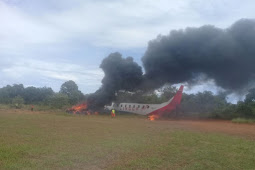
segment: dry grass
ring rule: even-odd
[[[174,122],[168,121],[159,121],[151,122],[142,117],[130,116],[119,116],[115,119],[105,116],[74,116],[63,113],[32,113],[27,111],[7,110],[2,109],[0,112],[0,165],[1,169],[206,169],[252,169],[255,165],[255,146],[254,141],[238,137],[214,133],[208,133],[196,131],[191,131],[186,127]]]

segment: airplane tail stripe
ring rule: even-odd
[[[182,84],[181,86],[174,97],[173,98],[170,102],[170,103],[165,106],[154,111],[150,113],[150,115],[154,115],[156,114],[160,116],[165,112],[165,111],[170,112],[176,109],[177,106],[180,105],[182,97],[182,94],[184,86]]]

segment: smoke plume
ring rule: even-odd
[[[186,82],[190,83],[199,80],[201,83],[201,76],[205,79],[213,79],[217,85],[229,91],[238,91],[244,89],[250,84],[254,83],[255,79],[255,20],[247,19],[241,19],[228,28],[224,29],[217,28],[211,25],[207,25],[197,28],[187,28],[184,30],[172,30],[169,35],[163,36],[159,36],[150,42],[144,56],[142,58],[143,65],[145,70],[145,74],[142,73],[142,69],[138,64],[134,62],[132,57],[122,58],[121,54],[117,52],[111,54],[101,62],[100,68],[104,71],[105,75],[103,79],[101,88],[93,94],[89,96],[88,100],[90,108],[94,108],[102,106],[114,100],[115,94],[118,90],[127,90],[132,91],[138,89],[155,89],[167,83],[173,84]]]
[[[122,58],[122,56],[120,53],[116,52],[117,53],[111,53],[108,57],[103,60],[100,66],[100,67],[104,72],[105,75],[102,81],[102,85],[100,89],[90,96],[88,100],[89,104],[92,108],[102,106],[108,103],[114,99],[115,97],[115,93],[119,90],[127,90],[132,91],[136,89],[141,83],[143,78],[142,75],[142,68],[135,62],[134,62],[132,57]]]
[[[241,19],[225,30],[208,25],[197,28],[187,28],[184,30],[177,30],[171,31],[169,35],[163,36],[159,36],[155,39],[149,42],[149,44],[145,54],[142,59],[143,64],[145,71],[145,76],[148,81],[153,83],[154,87],[158,87],[166,83],[179,83],[192,81],[202,74],[211,79],[215,79],[215,84],[227,90],[234,91],[240,90],[247,87],[250,83],[254,83],[255,73],[255,20],[247,19]]]

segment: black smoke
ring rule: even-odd
[[[241,19],[228,28],[226,29],[221,29],[211,25],[207,25],[197,28],[187,28],[184,30],[172,30],[169,35],[163,36],[159,36],[150,42],[144,56],[142,58],[143,65],[145,70],[145,77],[147,82],[151,82],[155,88],[159,87],[165,83],[173,83],[171,84],[186,82],[190,82],[202,74],[208,78],[215,80],[215,84],[227,90],[236,91],[246,88],[249,84],[254,83],[255,77],[255,20],[249,19]]]
[[[123,58],[121,54],[117,52],[116,53],[112,53],[102,61],[100,67],[104,72],[105,76],[102,80],[102,85],[99,90],[98,90],[93,94],[89,96],[88,101],[90,108],[96,108],[104,106],[105,104],[109,104],[111,101],[115,99],[115,93],[119,91],[120,90],[124,90],[133,91],[137,89],[141,83],[143,79],[143,75],[141,66],[140,66],[135,62],[134,62],[132,57]]]
[[[143,75],[141,67],[134,61],[132,57],[123,58],[119,52],[112,53],[102,61],[100,68],[104,71],[105,75],[102,81],[102,87],[93,94],[88,97],[89,108],[97,108],[109,103],[115,99],[115,93],[121,90],[133,91],[139,89],[141,90],[154,89],[164,85],[166,83],[174,84],[187,82],[192,83],[209,79],[213,79],[217,85],[231,92],[235,92],[245,89],[249,85],[255,82],[255,20],[247,19],[241,19],[226,29],[221,29],[211,25],[207,25],[197,28],[187,28],[183,30],[172,30],[169,35],[163,36],[159,36],[150,42],[144,56],[142,58],[143,65],[146,73]]]

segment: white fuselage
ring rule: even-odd
[[[110,106],[105,106],[105,109],[110,110],[114,109],[118,111],[134,113],[142,115],[155,114],[161,114],[164,112],[170,112],[176,109],[176,107],[180,104],[182,96],[182,92],[184,87],[182,84],[181,86],[177,92],[174,97],[172,97],[169,101],[159,104],[148,104],[130,103],[122,103],[118,104],[112,103],[112,105]]]
[[[143,115],[147,115],[154,111],[159,109],[167,105],[171,102],[173,98],[172,97],[169,101],[159,104],[148,104],[130,103],[122,103],[118,104],[112,103],[112,105],[110,106],[105,106],[105,109],[110,110],[114,109],[118,111],[124,112],[128,112]]]

